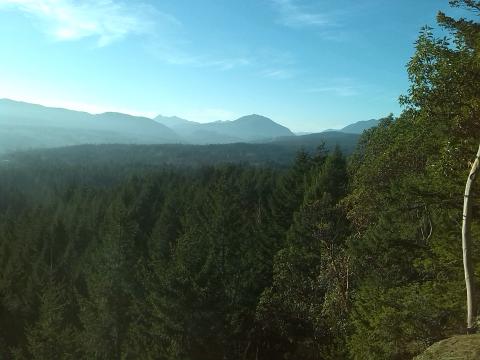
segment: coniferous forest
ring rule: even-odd
[[[0,163],[0,359],[153,359],[190,360],[283,359],[322,360],[347,359],[411,359],[435,342],[466,331],[466,308],[461,235],[464,186],[480,142],[480,24],[474,19],[480,12],[480,1],[458,0],[450,4],[470,10],[471,19],[453,18],[441,12],[438,16],[439,29],[423,28],[416,43],[416,51],[408,65],[410,89],[400,100],[404,109],[400,116],[384,118],[378,126],[364,132],[353,155],[319,146],[316,151],[300,151],[288,166],[271,163],[254,164],[220,162],[202,166],[122,163],[122,158],[91,162],[99,149],[73,148],[79,155],[68,161],[62,160],[62,148],[45,153],[32,151]],[[480,186],[473,196],[472,255],[477,280],[480,274]]]

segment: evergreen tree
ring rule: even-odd
[[[128,354],[129,349],[125,348],[130,319],[131,300],[135,290],[135,281],[138,253],[134,247],[137,230],[137,224],[130,219],[127,211],[121,202],[117,201],[111,205],[102,227],[101,242],[96,249],[92,249],[91,260],[85,270],[86,296],[80,299],[80,318],[83,329],[81,336],[81,342],[85,353],[87,357],[98,359],[120,359]]]
[[[345,195],[347,181],[346,162],[338,149],[318,166],[313,168],[310,182],[306,189],[303,204],[295,214],[293,223],[287,235],[287,246],[275,256],[273,285],[262,294],[257,312],[257,318],[265,332],[266,341],[274,342],[264,347],[274,350],[272,354],[265,350],[264,357],[278,356],[308,359],[338,359],[345,355],[342,342],[345,330],[345,316],[349,300],[348,287],[348,260],[345,254],[344,242],[348,233],[345,217],[336,204]],[[283,348],[278,355],[278,347]]]
[[[64,285],[58,284],[52,279],[47,283],[43,289],[40,297],[39,318],[31,328],[27,330],[28,351],[29,355],[28,358],[41,360],[54,359],[76,359],[79,357],[78,344],[75,337],[78,332],[70,321],[71,315],[69,314],[73,309],[68,298],[68,293]]]

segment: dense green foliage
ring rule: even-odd
[[[466,316],[461,243],[463,188],[480,139],[480,40],[480,26],[472,20],[455,20],[440,12],[438,22],[450,34],[450,38],[437,39],[430,28],[424,28],[417,42],[417,50],[408,66],[411,86],[408,94],[401,99],[406,109],[396,121],[387,120],[364,135],[358,153],[352,160],[351,192],[343,202],[355,232],[350,241],[352,264],[355,270],[355,289],[352,296],[351,324],[353,328],[348,343],[353,359],[408,359],[433,342],[453,334],[464,332]],[[451,1],[452,5],[465,7],[478,16],[479,1]],[[478,190],[474,199],[474,240],[479,238]],[[479,243],[474,243],[476,264],[480,258]]]
[[[463,187],[480,138],[480,25],[472,20],[456,20],[441,13],[438,21],[451,37],[438,40],[427,27],[420,35],[416,52],[409,64],[411,90],[401,100],[406,109],[399,118],[387,117],[375,128],[365,132],[354,155],[346,159],[338,148],[297,153],[294,163],[280,167],[268,166],[268,161],[243,161],[250,164],[226,164],[230,159],[169,168],[154,161],[142,161],[123,147],[80,147],[15,155],[0,165],[0,358],[27,359],[315,359],[411,359],[436,341],[465,331],[465,302],[460,228],[462,219]],[[473,238],[480,237],[480,202],[477,190],[474,200]],[[480,1],[452,1],[452,5],[480,12]],[[480,275],[480,243],[473,246],[476,274]],[[147,158],[151,160],[160,148],[146,147]]]
[[[328,157],[320,150],[315,158],[300,152],[293,167],[288,170],[229,165],[212,168],[156,170],[152,167],[125,169],[115,166],[100,167],[85,163],[73,167],[46,160],[39,164],[15,162],[1,168],[1,189],[0,244],[2,248],[0,288],[1,294],[1,350],[4,357],[51,359],[56,358],[162,358],[181,359],[250,357],[261,351],[264,359],[287,350],[287,334],[278,334],[286,348],[277,349],[277,338],[273,337],[268,310],[273,272],[282,267],[278,250],[300,243],[320,216],[312,212],[316,196],[324,193],[324,205],[333,204],[345,190],[346,163],[340,152],[336,151]],[[326,221],[334,221],[335,208],[322,209]],[[302,249],[305,255],[315,261],[314,252],[321,246]],[[302,214],[313,216],[311,223],[303,223]],[[262,310],[256,316],[260,302]]]

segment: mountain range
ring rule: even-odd
[[[241,117],[232,121],[218,121],[207,123],[200,123],[176,117],[157,116],[153,119],[112,112],[95,114],[58,108],[54,108],[6,99],[0,99],[0,153],[19,150],[87,144],[198,144],[257,143],[277,143],[302,146],[324,141],[335,142],[347,145],[355,145],[361,132],[365,129],[376,125],[378,120],[370,120],[353,124],[339,130],[298,136],[287,128],[266,117],[254,114]]]
[[[289,129],[264,116],[254,114],[245,116],[233,121],[218,121],[207,123],[199,123],[175,117],[169,117],[157,116],[154,120],[163,125],[169,127],[188,142],[195,144],[232,143],[236,142],[267,141],[284,136],[296,136]]]

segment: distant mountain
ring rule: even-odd
[[[49,107],[4,99],[0,99],[0,152],[34,148],[64,146],[82,144],[119,143],[156,144],[163,143],[179,143],[183,140],[168,127],[147,118],[134,116],[118,113],[106,113],[95,115],[89,113]]]
[[[293,136],[294,134],[287,128],[264,116],[254,114],[245,116],[233,121],[219,121],[207,123],[201,123],[190,121],[176,117],[171,117],[157,116],[154,120],[169,127],[188,142],[194,144],[220,144],[240,142],[249,142],[263,140],[269,140],[284,136]]]
[[[154,120],[170,128],[180,127],[187,126],[193,126],[200,125],[199,123],[192,121],[187,120],[176,116],[165,116],[159,115],[152,120]]]
[[[294,136],[294,134],[287,128],[264,116],[254,114],[252,115],[245,116],[233,121],[216,122],[204,124],[204,128],[215,131],[228,136],[237,137],[247,141],[256,141],[265,139],[267,140],[277,138],[283,136]]]
[[[346,126],[344,128],[338,129],[328,129],[323,131],[322,133],[333,132],[340,132],[352,134],[361,134],[366,130],[374,127],[378,125],[380,121],[381,120],[374,119],[370,119],[372,120],[359,121]]]
[[[362,121],[348,126],[338,131],[330,131],[297,136],[287,128],[264,116],[253,114],[231,121],[219,121],[207,123],[199,123],[173,116],[171,117],[159,116],[153,119],[112,112],[94,115],[89,113],[49,107],[4,99],[0,99],[0,153],[29,149],[59,147],[86,144],[198,144],[265,143],[295,150],[302,147],[308,150],[313,150],[323,141],[329,149],[339,144],[346,153],[350,153],[356,146],[360,133],[365,129],[377,125],[377,120]]]
[[[314,132],[307,132],[303,131],[301,132],[294,132],[295,135],[300,136],[312,134]]]
[[[349,125],[341,129],[340,131],[345,133],[358,134],[362,134],[364,130],[366,130],[374,127],[378,125],[380,121],[381,120],[374,119],[370,119],[372,120],[359,121],[355,123]]]

